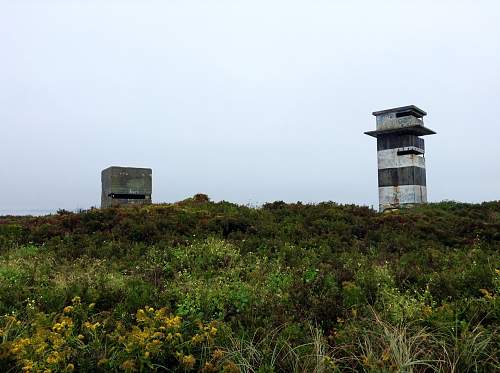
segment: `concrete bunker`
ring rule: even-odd
[[[114,166],[106,168],[102,171],[101,176],[102,189],[101,198],[101,208],[120,205],[137,204],[150,204],[152,201],[151,197],[152,193],[152,170],[148,168],[125,167]]]

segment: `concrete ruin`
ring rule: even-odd
[[[134,204],[150,204],[152,201],[151,197],[152,191],[152,170],[148,168],[121,167],[113,166],[103,170],[101,174],[102,189],[101,200],[101,207],[103,208],[112,206]]]
[[[423,117],[428,113],[413,105],[379,111],[371,113],[376,117],[376,130],[364,133],[377,139],[379,202],[379,211],[383,211],[427,202],[426,175],[424,154],[425,152],[424,141],[421,136],[436,134],[435,132],[424,126]]]

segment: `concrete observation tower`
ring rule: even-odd
[[[428,113],[413,105],[373,112],[376,119],[376,130],[364,133],[377,139],[378,171],[379,201],[379,210],[382,212],[386,210],[399,208],[427,202],[426,175],[424,154],[425,150],[423,136],[435,134],[432,130],[424,126],[423,117]]]

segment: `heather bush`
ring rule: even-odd
[[[499,369],[500,271],[500,202],[477,205],[448,202],[426,205],[390,214],[379,214],[368,208],[329,202],[316,205],[274,202],[257,209],[224,202],[214,203],[201,194],[180,203],[90,210],[77,213],[62,211],[46,217],[2,217],[0,221],[0,371],[166,371],[237,372],[337,372],[341,371],[398,372],[491,372]]]

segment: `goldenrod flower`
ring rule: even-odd
[[[54,351],[47,357],[46,362],[49,364],[55,364],[59,362],[60,358],[59,353],[56,351]]]
[[[213,326],[210,328],[210,334],[213,336],[215,336],[217,332],[217,328]]]
[[[181,363],[186,369],[191,369],[194,367],[196,360],[193,355],[189,355],[185,356],[182,356]]]
[[[160,319],[164,317],[166,313],[166,308],[162,308],[158,310],[155,313],[155,319]]]
[[[194,344],[197,344],[203,342],[204,338],[202,335],[196,334],[191,338],[191,342]]]
[[[381,356],[382,361],[387,361],[389,360],[391,355],[390,354],[388,349],[385,349],[382,354],[382,358]]]
[[[21,338],[13,344],[13,346],[11,350],[14,354],[17,354],[23,351],[26,346],[30,345],[31,341],[29,338]]]
[[[90,329],[93,331],[94,331],[101,325],[100,322],[95,322],[97,323],[93,324],[87,321],[83,325],[85,328]]]
[[[33,368],[33,361],[29,360],[25,360],[27,361],[24,361],[24,365],[22,369],[23,372],[30,372]]]
[[[155,332],[152,336],[152,338],[163,338],[164,336],[164,334],[160,332]]]
[[[223,370],[224,372],[233,373],[240,373],[241,371],[239,367],[234,362],[230,361],[225,364],[224,363]]]
[[[75,306],[76,305],[81,303],[81,298],[79,296],[75,296],[72,300],[72,302]]]
[[[147,320],[147,317],[144,310],[143,309],[139,309],[136,314],[136,320],[139,322],[143,322]]]
[[[38,354],[42,354],[44,352],[47,345],[46,343],[40,343],[38,348],[34,351]]]
[[[212,363],[208,362],[206,362],[203,367],[201,371],[202,372],[207,373],[212,372],[216,372],[216,368],[215,367]]]
[[[135,370],[135,361],[131,359],[129,359],[125,361],[121,366],[124,370],[128,370],[132,371]]]
[[[63,329],[63,325],[61,323],[57,323],[53,325],[52,330],[58,332],[62,330]]]
[[[482,293],[485,299],[490,300],[494,298],[492,294],[486,289],[480,289],[479,291]]]
[[[166,319],[166,323],[167,327],[175,328],[179,328],[182,322],[182,320],[180,316],[174,316]]]
[[[213,353],[213,358],[217,360],[217,359],[221,359],[224,355],[224,351],[220,349],[216,349]]]

